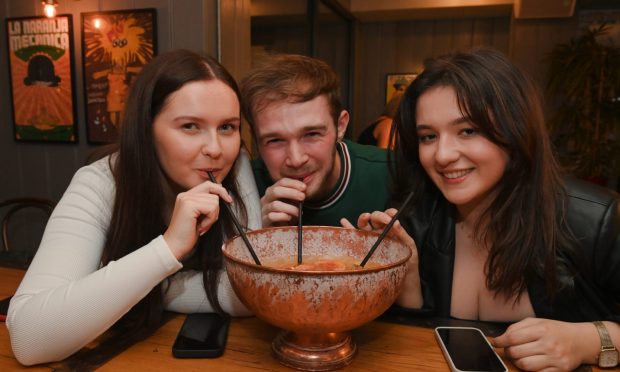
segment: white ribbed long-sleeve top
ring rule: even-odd
[[[155,237],[151,242],[120,259],[101,267],[100,262],[114,202],[115,188],[113,176],[108,164],[108,157],[77,170],[68,188],[51,215],[36,255],[10,304],[6,325],[9,330],[13,351],[19,362],[25,365],[61,360],[74,353],[108,329],[158,284],[168,278],[164,283],[164,305],[167,310],[186,313],[214,311],[207,299],[202,280],[202,271],[179,271],[183,265],[173,256],[162,235]],[[251,230],[261,226],[259,197],[247,155],[243,151],[234,169],[242,198],[248,210],[248,226]],[[234,316],[251,315],[235,295],[227,276],[224,272],[219,278],[218,299],[224,310]]]

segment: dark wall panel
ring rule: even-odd
[[[355,139],[367,125],[373,122],[383,109],[385,100],[385,78],[387,73],[401,73],[420,72],[423,67],[423,61],[427,58],[444,54],[456,50],[466,50],[476,46],[491,46],[507,53],[509,48],[510,17],[499,18],[451,19],[369,23],[362,23],[360,27],[359,54],[362,80],[357,81],[358,97],[355,107],[355,119],[353,134]]]
[[[556,44],[568,42],[569,39],[578,35],[579,31],[578,17],[554,19],[512,20],[510,39],[510,58],[531,74],[542,86],[546,79],[546,57]]]

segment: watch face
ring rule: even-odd
[[[616,350],[605,350],[600,352],[599,359],[599,366],[602,367],[615,367],[618,363],[618,351]]]

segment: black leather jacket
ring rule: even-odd
[[[559,292],[551,301],[546,294],[544,279],[527,278],[526,282],[529,295],[536,317],[568,321],[610,320],[620,322],[620,195],[610,190],[570,178],[566,185],[569,198],[568,221],[572,231],[579,242],[579,246],[592,274],[578,275],[574,281],[574,290]],[[400,218],[402,224],[415,240],[418,248],[420,273],[424,300],[423,309],[419,312],[441,317],[449,317],[450,313],[455,244],[455,226],[453,208],[436,189],[433,195],[429,195],[421,200]]]

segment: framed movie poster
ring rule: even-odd
[[[418,73],[391,73],[386,75],[386,98],[385,103],[388,104],[394,97],[399,95],[403,93],[411,82],[417,77]]]
[[[87,135],[88,141],[92,143],[107,143],[114,142],[118,135],[126,98],[132,81],[146,63],[150,61],[157,52],[156,37],[156,9],[136,9],[128,10],[82,13],[82,44]]]
[[[72,15],[58,15],[54,18],[38,17],[6,18],[10,75],[10,84],[12,103],[12,113],[15,139],[23,141],[77,142],[77,134],[74,81]]]

